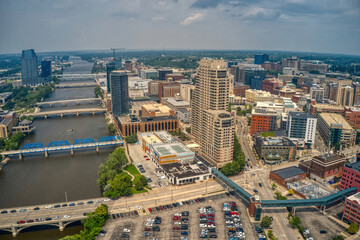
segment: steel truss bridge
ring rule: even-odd
[[[337,201],[342,199],[357,192],[357,187],[353,187],[338,192],[322,198],[308,199],[300,199],[278,200],[262,200],[257,203],[261,205],[261,207],[293,207],[291,208],[306,206],[318,206],[325,211],[326,206]],[[217,181],[231,189],[246,203],[250,204],[251,201],[253,201],[252,195],[231,180],[215,168],[212,168],[212,173]]]
[[[10,158],[17,158],[21,159],[26,156],[28,156],[40,154],[44,154],[45,157],[47,157],[53,153],[69,153],[72,155],[76,152],[96,150],[96,152],[99,152],[101,148],[105,147],[114,146],[119,146],[124,144],[123,139],[118,135],[114,136],[106,136],[102,137],[96,142],[91,138],[76,139],[74,143],[72,144],[65,140],[58,141],[54,141],[50,142],[46,148],[42,143],[30,143],[23,146],[21,150],[7,151],[2,152],[1,155],[5,158],[9,157]]]

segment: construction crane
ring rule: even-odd
[[[126,48],[112,48],[109,50],[113,51],[113,60],[116,60],[115,53],[116,50],[122,50]]]

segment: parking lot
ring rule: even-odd
[[[296,210],[296,215],[300,217],[302,224],[305,228],[309,229],[309,234],[305,235],[308,237],[313,237],[315,240],[330,239],[341,234],[341,232],[347,232],[347,229],[341,226],[335,222],[330,220],[327,216],[320,213],[318,209],[314,207],[309,207],[307,208],[300,208]],[[321,235],[320,231],[325,231]]]
[[[169,207],[161,206],[162,211],[158,205],[158,210],[151,208],[151,214],[148,208],[143,214],[143,209],[137,211],[139,215],[134,214],[120,215],[111,218],[103,229],[108,232],[102,237],[97,237],[97,240],[108,239],[142,239],[146,240],[155,239],[171,239],[177,240],[196,239],[200,239],[201,232],[205,233],[203,229],[208,229],[210,228],[200,227],[200,213],[199,209],[209,208],[213,211],[213,215],[207,216],[207,224],[210,222],[215,225],[215,232],[208,232],[207,237],[202,239],[214,239],[209,236],[215,234],[217,239],[229,239],[228,230],[225,220],[223,208],[224,204],[232,201],[236,203],[238,210],[240,219],[247,239],[253,240],[257,238],[253,227],[246,212],[246,207],[238,199],[231,195],[219,194],[198,200],[198,199],[186,202],[182,202],[183,205],[174,207],[174,206]],[[155,222],[157,219],[161,219],[161,222]]]
[[[145,159],[150,159],[148,155],[144,152],[138,144],[128,144],[129,151],[129,155],[130,155],[133,161],[133,163],[139,170],[139,165],[143,165],[142,166],[145,171],[146,172],[140,173],[143,175],[147,177],[151,178],[151,182],[149,182],[149,186],[152,188],[159,188],[164,187],[169,185],[169,183],[165,177],[166,176],[160,177],[160,175],[156,170],[156,166],[151,160],[147,160]]]

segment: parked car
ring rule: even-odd
[[[1,210],[1,214],[5,214],[9,212],[7,210],[3,210],[2,212]]]
[[[36,207],[32,210],[39,210],[40,208],[39,207]]]
[[[20,220],[16,222],[18,223],[16,224],[22,224],[26,222],[24,220]]]

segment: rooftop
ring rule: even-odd
[[[312,106],[315,108],[330,108],[335,109],[344,110],[344,107],[339,105],[322,104],[321,104],[313,104]]]
[[[291,116],[293,118],[316,118],[315,116],[310,113],[300,112],[289,112],[289,117]]]
[[[349,168],[358,172],[360,172],[360,161],[358,161],[356,162],[351,164],[349,163],[350,164],[345,164],[345,167]]]
[[[162,167],[166,173],[175,177],[180,178],[194,177],[198,175],[209,174],[210,174],[209,170],[208,166],[207,168],[204,164],[198,164],[194,161],[190,161],[192,162],[184,163],[178,162],[163,164]]]
[[[357,193],[348,197],[347,199],[351,201],[356,201],[359,205],[360,203],[360,192],[358,193]]]
[[[170,116],[165,116],[147,117],[135,118],[130,118],[130,116],[126,115],[128,116],[118,116],[118,120],[123,124],[133,123],[137,122],[145,122],[158,121],[175,120],[178,118],[176,116],[168,115]]]
[[[277,137],[270,137],[266,138],[262,137],[257,137],[260,138],[262,140],[262,144],[266,146],[295,146],[295,145],[289,138]]]
[[[291,167],[285,168],[273,171],[272,172],[276,174],[282,178],[284,179],[287,178],[300,175],[305,173],[302,169],[298,167],[293,166]]]
[[[180,99],[170,98],[166,98],[168,99],[163,99],[164,102],[164,100],[168,103],[176,107],[188,107],[190,104],[187,102]]]
[[[164,156],[173,155],[178,155],[189,154],[194,153],[184,145],[182,143],[176,142],[172,142],[174,143],[166,143],[156,144],[152,145],[155,152],[156,151],[159,155],[160,157]]]
[[[190,113],[190,111],[189,111],[185,108],[181,108],[177,109],[178,112],[185,113]]]
[[[339,114],[333,113],[320,113],[319,116],[321,116],[324,120],[330,126],[333,124],[341,124],[343,129],[353,129],[353,128],[348,122],[346,119],[346,118]]]

